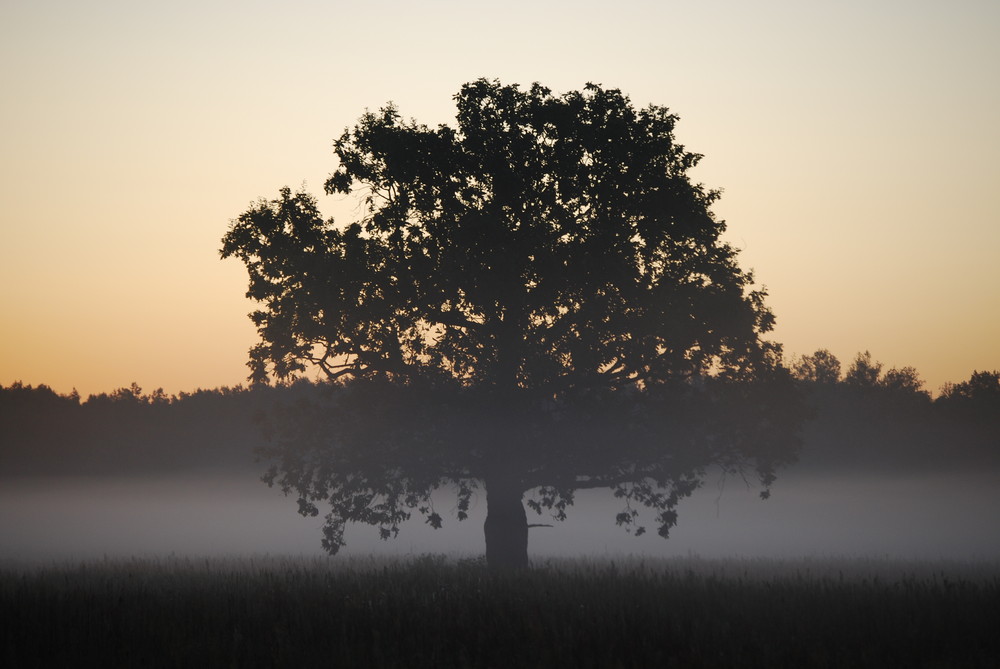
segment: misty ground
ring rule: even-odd
[[[759,490],[738,478],[710,475],[702,489],[679,506],[679,522],[667,541],[651,533],[636,539],[614,525],[615,502],[605,490],[580,493],[566,523],[531,529],[529,551],[532,556],[698,555],[706,557],[881,557],[911,559],[1000,559],[1000,533],[995,532],[995,518],[1000,516],[1000,471],[968,469],[946,472],[823,472],[795,467],[782,473],[769,500],[759,500]],[[264,554],[320,555],[321,518],[304,518],[295,513],[296,502],[257,480],[252,469],[235,474],[215,471],[183,472],[159,476],[24,477],[4,480],[0,488],[0,559],[40,561],[130,556]],[[443,529],[434,531],[416,519],[405,525],[398,539],[380,542],[373,527],[349,527],[345,555],[446,553],[475,555],[483,552],[482,522],[485,516],[485,499],[477,499],[469,520],[460,523],[447,515],[454,501],[441,494],[437,509],[447,518]],[[547,522],[544,516],[528,522]]]
[[[759,500],[760,488],[739,478],[709,471],[701,488],[678,506],[679,521],[667,541],[651,532],[637,539],[614,525],[615,514],[622,510],[608,490],[581,491],[565,522],[530,530],[529,556],[614,556],[619,555],[800,558],[815,557],[1000,560],[1000,537],[994,520],[1000,515],[1000,374],[973,374],[968,393],[955,392],[932,401],[923,393],[881,387],[859,388],[842,383],[805,385],[814,416],[804,427],[802,450],[796,463],[780,470],[770,500]],[[136,386],[86,400],[16,384],[0,394],[0,559],[37,561],[134,556],[264,554],[319,556],[323,517],[299,517],[296,502],[258,480],[267,465],[254,461],[254,449],[267,445],[258,417],[279,403],[313,396],[311,384],[202,391],[171,398],[157,392],[145,394]],[[435,510],[445,519],[444,529],[432,530],[419,517],[404,525],[398,539],[382,542],[375,527],[348,527],[346,555],[483,554],[485,499],[479,490],[466,521],[454,520],[455,499],[445,491],[435,497]],[[548,517],[529,514],[529,523],[552,523]],[[655,529],[655,519],[647,517],[647,529]]]

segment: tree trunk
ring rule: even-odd
[[[523,492],[517,482],[508,478],[492,477],[485,480],[487,497],[487,516],[484,526],[487,564],[489,568],[503,570],[528,568],[527,546],[528,542],[528,529],[526,513],[522,502]]]

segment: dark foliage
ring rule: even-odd
[[[344,521],[373,523],[388,537],[414,508],[436,527],[442,520],[429,503],[430,492],[442,485],[455,486],[461,511],[472,487],[484,485],[498,543],[528,542],[521,496],[531,490],[530,507],[562,519],[578,488],[608,487],[625,503],[617,521],[632,528],[638,507],[650,507],[663,537],[676,520],[674,505],[697,485],[707,465],[757,473],[766,487],[796,448],[797,403],[777,346],[761,339],[774,322],[750,273],[739,269],[736,250],[720,240],[725,227],[710,211],[719,194],[691,181],[688,173],[701,159],[674,140],[675,116],[657,105],[637,110],[621,92],[595,85],[559,96],[536,83],[527,90],[478,79],[456,94],[457,125],[432,128],[404,119],[393,105],[366,114],[334,143],[339,165],[326,183],[327,193],[362,194],[363,215],[348,226],[322,220],[314,197],[282,189],[277,199],[261,201],[235,220],[223,240],[222,256],[243,260],[250,276],[248,295],[263,306],[251,315],[262,340],[250,353],[251,379],[288,378],[308,368],[319,368],[332,381],[350,379],[310,413],[303,407],[280,432],[270,480],[297,494],[302,513],[317,513],[316,502],[330,502],[324,545],[333,552],[341,545]],[[491,520],[487,519],[487,555],[491,554]]]
[[[875,471],[935,470],[941,471],[1000,466],[1000,373],[974,372],[969,381],[946,385],[936,400],[925,390],[916,370],[912,367],[894,368],[882,373],[883,365],[866,352],[858,355],[844,380],[835,373],[841,364],[829,351],[821,350],[810,356],[804,356],[792,367],[814,416],[805,426],[801,465],[825,470],[844,469]]]
[[[141,473],[160,473],[193,468],[214,468],[227,471],[246,470],[248,475],[258,475],[255,452],[268,452],[276,447],[265,432],[318,419],[315,407],[335,401],[336,387],[301,382],[288,386],[201,390],[170,397],[156,391],[146,394],[135,385],[82,399],[77,394],[60,395],[44,385],[34,387],[16,383],[0,389],[0,473],[5,476]],[[800,362],[794,368],[812,417],[804,425],[802,456],[797,466],[824,469],[886,470],[983,468],[1000,465],[1000,394],[996,391],[999,372],[974,372],[967,381],[946,385],[934,401],[922,389],[881,383],[867,389],[803,376]],[[390,399],[372,385],[370,393],[338,398],[342,407],[356,402],[368,411],[382,411],[386,430],[405,423],[389,411]],[[359,410],[342,417],[358,421],[352,429],[371,439]],[[595,407],[590,422],[576,427],[585,433],[599,429],[600,414]],[[353,457],[364,457],[367,450],[349,451]],[[425,403],[442,412],[448,408],[429,401]],[[561,438],[572,439],[576,433],[568,428]]]
[[[943,405],[956,409],[985,416],[991,413],[995,416],[1000,412],[1000,371],[974,371],[969,380],[955,384],[946,384],[938,400]]]
[[[4,475],[113,474],[140,472],[165,472],[191,468],[249,469],[254,467],[254,450],[264,446],[258,418],[270,409],[278,395],[287,396],[288,390],[267,387],[203,390],[168,397],[160,390],[145,395],[136,384],[107,394],[91,395],[83,402],[76,393],[60,396],[44,385],[33,387],[15,383],[8,387],[0,387],[0,470]]]

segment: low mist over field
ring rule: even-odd
[[[582,494],[565,522],[531,530],[529,552],[533,556],[618,556],[622,555],[792,558],[822,556],[974,560],[1000,558],[1000,537],[993,523],[1000,512],[1000,471],[941,474],[805,475],[790,472],[780,479],[770,500],[763,501],[741,481],[728,479],[723,487],[713,482],[679,505],[680,522],[666,541],[652,534],[637,538],[626,534],[612,522],[617,508],[608,492]],[[248,477],[203,474],[166,477],[67,477],[7,480],[0,491],[0,557],[41,561],[128,556],[286,554],[325,555],[319,545],[321,520],[297,516],[294,501]],[[372,527],[349,527],[344,555],[446,553],[469,556],[483,554],[482,529],[486,504],[479,503],[464,523],[447,517],[443,528],[435,531],[418,519],[405,524],[397,540],[380,541]],[[446,512],[454,502],[443,498],[441,508]]]
[[[678,523],[666,540],[652,533],[635,538],[614,524],[621,504],[606,490],[580,491],[562,523],[529,511],[529,522],[551,526],[530,528],[530,556],[699,555],[709,557],[871,556],[910,559],[998,559],[1000,538],[994,527],[1000,510],[1000,452],[992,404],[982,410],[955,391],[952,399],[874,389],[862,394],[841,383],[826,386],[802,382],[815,412],[805,429],[799,461],[780,471],[769,500],[761,500],[759,482],[710,469],[701,488],[678,505]],[[0,390],[0,421],[3,449],[0,453],[0,558],[37,561],[128,556],[282,554],[321,555],[322,504],[319,517],[300,517],[295,499],[259,481],[266,463],[254,461],[254,449],[267,444],[261,419],[268,407],[312,390],[308,384],[286,389],[203,391],[169,399],[134,388],[82,401],[40,388],[11,387]],[[443,528],[434,531],[418,514],[402,525],[398,538],[382,542],[373,526],[349,525],[344,555],[444,553],[482,555],[485,492],[474,492],[466,521],[456,520],[456,497],[445,489],[434,494],[435,509],[443,517]]]

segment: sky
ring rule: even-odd
[[[231,219],[285,185],[321,194],[323,181],[336,167],[331,141],[364,112],[394,100],[404,115],[432,125],[453,121],[453,96],[464,83],[484,76],[527,86],[536,80],[561,94],[593,82],[624,91],[636,106],[665,105],[680,117],[677,140],[705,157],[693,177],[724,194],[713,210],[729,225],[726,238],[767,291],[778,322],[773,335],[790,359],[826,347],[847,364],[864,349],[889,367],[915,366],[931,391],[979,370],[1000,368],[1000,4],[994,1],[690,2],[476,2],[188,1],[175,2],[2,0],[0,15],[0,383],[47,384],[59,392],[100,393],[133,383],[171,393],[243,383],[248,350],[255,342],[243,264],[219,259],[219,246]],[[324,214],[349,223],[356,208],[349,196],[319,197]]]

